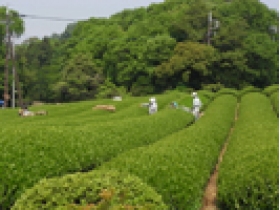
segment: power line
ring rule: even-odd
[[[109,18],[103,17],[91,17],[87,19],[74,19],[70,18],[56,17],[50,17],[37,15],[25,14],[19,14],[19,17],[23,18],[36,19],[40,19],[52,21],[66,21],[70,22],[85,21],[89,20],[91,18],[96,18],[98,20],[106,20],[115,22],[126,22],[123,20],[113,20]],[[151,3],[158,4],[170,3],[172,4],[174,3],[185,4],[184,2],[180,1],[170,1],[166,2],[162,1],[164,2],[153,2]],[[132,21],[130,20],[129,20],[127,21]]]
[[[49,17],[36,15],[24,14],[20,14],[18,15],[22,18],[37,19],[41,19],[53,21],[66,21],[70,22],[85,21],[89,20],[91,17],[87,19],[74,19],[70,18],[56,17]],[[106,20],[114,22],[126,22],[123,20],[114,20],[104,17],[93,17],[91,18],[96,18],[96,20]],[[179,3],[183,4],[185,2],[177,1],[172,1],[167,3]],[[154,3],[161,4],[165,2],[151,2]],[[130,21],[132,20],[128,20],[126,21]]]
[[[99,21],[118,22],[129,22],[133,20],[114,20],[109,18],[103,17],[91,17],[87,19],[74,19],[70,18],[54,17],[50,17],[35,15],[19,14],[19,17],[23,18],[36,19],[40,19],[52,21],[62,21],[73,22],[84,21],[88,21],[92,18],[94,18],[94,20]]]
[[[88,19],[73,19],[69,18],[53,17],[47,17],[35,15],[20,14],[19,16],[22,18],[38,19],[43,19],[53,21],[65,21],[72,22],[81,21],[85,21]]]

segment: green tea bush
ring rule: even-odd
[[[80,171],[87,171],[97,166],[123,152],[137,147],[147,145],[155,142],[164,137],[180,130],[193,122],[194,117],[190,114],[179,110],[166,109],[154,115],[125,120],[114,122],[110,121],[98,124],[77,126],[69,128],[68,126],[27,126],[29,125],[7,126],[0,130],[1,139],[0,156],[0,209],[8,209],[26,188],[31,187],[42,178],[47,177],[60,176],[68,173]]]
[[[215,93],[205,90],[200,90],[202,91],[198,91],[198,95],[201,100],[203,104],[203,105],[200,111],[202,112],[206,110],[209,104],[214,100],[215,94]]]
[[[249,93],[242,97],[238,119],[234,130],[229,140],[229,143],[219,170],[218,185],[218,204],[220,209],[259,210],[267,209],[272,210],[278,209],[279,185],[278,186],[279,178],[278,172],[279,166],[278,158],[279,150],[278,142],[279,140],[279,126],[278,119],[273,112],[271,106],[269,99],[260,93]]]
[[[114,169],[136,175],[162,195],[165,203],[169,206],[169,209],[199,209],[203,195],[204,188],[208,180],[212,170],[215,165],[221,148],[228,134],[234,120],[235,109],[237,101],[236,97],[229,95],[222,95],[213,101],[205,112],[205,116],[201,118],[193,125],[183,130],[173,134],[151,145],[132,150],[121,154],[112,160],[101,165],[99,169]],[[166,129],[165,125],[162,129]]]
[[[94,124],[98,123],[99,124],[103,122],[113,121],[117,120],[117,121],[125,119],[132,119],[142,117],[144,117],[148,115],[148,108],[143,107],[139,107],[141,102],[142,103],[148,103],[149,101],[149,97],[141,97],[141,101],[138,101],[138,103],[134,103],[123,111],[110,114],[102,115],[100,115],[96,117],[89,114],[87,118],[79,119],[68,121],[63,122],[64,125],[85,124],[83,125],[90,124]],[[180,93],[172,92],[172,93],[156,97],[158,105],[158,111],[160,112],[166,108],[167,108],[170,103],[175,99],[181,99],[182,97],[186,97],[184,94]]]
[[[261,92],[263,91],[259,88],[252,86],[247,86],[245,87],[239,91],[239,98],[240,98],[246,94],[253,92]]]
[[[213,92],[216,92],[223,88],[225,88],[223,84],[218,83],[216,84],[208,84],[202,85],[202,89],[205,90]]]
[[[264,92],[267,96],[271,96],[274,92],[279,92],[279,84],[275,84],[270,86],[269,86],[265,88],[264,87],[263,94]]]
[[[94,122],[98,123],[110,120],[116,120],[142,116],[147,116],[147,108],[140,108],[139,105],[140,103],[149,101],[149,97],[129,97],[122,101],[114,101],[107,99],[100,100],[94,101],[88,101],[70,104],[48,106],[49,116],[43,116],[31,117],[25,118],[15,117],[17,113],[16,111],[11,112],[6,115],[5,121],[5,125],[10,124],[13,126],[16,124],[21,124],[25,123],[31,124],[36,126],[41,124],[42,126],[49,125],[51,126],[56,125],[78,125],[91,124]],[[155,95],[158,100],[159,107],[159,111],[163,109],[170,102],[175,99],[179,99],[184,96],[185,98],[185,94],[173,92],[169,94],[161,95]],[[105,104],[114,105],[116,108],[116,112],[112,113],[104,110],[92,110],[92,107],[99,104]],[[41,110],[37,107],[35,107],[30,110]],[[59,106],[64,106],[63,109]],[[55,108],[57,107],[57,111]]]
[[[163,202],[161,196],[156,193],[154,189],[144,183],[137,177],[115,171],[110,171],[105,170],[101,171],[95,171],[88,173],[77,173],[57,178],[45,179],[40,180],[36,185],[29,189],[19,198],[11,209],[12,210],[49,210],[58,209],[62,210],[77,209],[98,209],[132,209],[132,207],[139,207],[136,209],[157,210],[167,210],[167,206]]]
[[[214,99],[215,95],[216,94],[212,92],[207,90],[201,90],[197,92],[199,97],[201,95],[209,99],[210,100]]]
[[[216,97],[226,94],[231,94],[236,97],[240,96],[239,95],[239,94],[238,90],[231,88],[224,88],[220,89],[217,93],[216,91],[215,96]]]
[[[273,93],[270,95],[270,98],[274,109],[277,114],[278,117],[279,115],[279,93],[278,91]]]

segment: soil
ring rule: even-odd
[[[216,205],[217,191],[217,181],[219,169],[220,164],[222,161],[223,156],[226,150],[229,139],[234,129],[234,125],[233,125],[230,130],[228,136],[224,145],[219,155],[219,157],[217,163],[211,176],[210,177],[205,189],[204,194],[203,200],[202,202],[202,206],[201,210],[218,210],[218,209]],[[238,102],[235,112],[235,122],[238,118],[238,112],[239,104]]]

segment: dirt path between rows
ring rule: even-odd
[[[217,189],[217,181],[219,168],[220,164],[222,161],[223,156],[226,150],[229,139],[234,129],[235,123],[237,121],[238,117],[239,104],[238,102],[236,107],[235,114],[235,121],[229,132],[228,136],[224,145],[219,155],[219,157],[217,163],[213,172],[207,184],[204,192],[204,196],[202,202],[202,208],[199,210],[218,210],[217,205],[216,207]]]

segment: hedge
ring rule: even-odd
[[[206,97],[210,100],[214,99],[215,95],[215,93],[207,90],[201,90],[197,92],[199,97],[201,95],[205,97]]]
[[[96,123],[105,122],[109,120],[116,120],[142,116],[147,116],[147,108],[140,108],[139,105],[142,102],[148,102],[149,97],[132,97],[128,99],[120,102],[109,102],[107,99],[107,104],[111,104],[116,105],[117,111],[114,113],[102,110],[92,110],[93,105],[99,104],[106,100],[99,101],[95,101],[91,103],[85,102],[83,106],[82,102],[76,104],[79,109],[75,108],[70,108],[70,110],[74,110],[76,111],[67,112],[60,110],[62,112],[49,112],[48,116],[39,117],[21,118],[16,119],[13,124],[18,123],[26,123],[36,125],[34,126],[40,125],[44,126],[46,125],[50,126],[57,125],[67,125],[71,126],[74,125],[89,124]],[[159,107],[158,108],[160,112],[167,104],[169,104],[172,100],[180,98],[187,95],[180,93],[173,92],[165,95],[157,95],[158,103]],[[69,109],[66,106],[65,109]]]
[[[201,100],[203,104],[203,105],[201,109],[202,112],[206,110],[209,104],[213,101],[215,97],[215,93],[205,90],[202,90],[197,92],[199,97]]]
[[[224,209],[255,210],[261,210],[265,209],[274,210],[278,209],[278,204],[279,188],[278,184],[279,178],[278,171],[279,167],[278,158],[279,148],[278,150],[279,130],[279,126],[278,119],[273,112],[271,106],[269,99],[260,93],[250,93],[242,97],[240,108],[240,113],[226,151],[219,171],[218,186],[218,202],[219,208]]]
[[[107,103],[112,100],[104,99],[102,100],[94,100],[79,102],[69,103],[65,103],[58,105],[51,105],[33,106],[29,107],[29,110],[34,111],[42,110],[46,110],[49,112],[49,116],[44,117],[19,118],[18,115],[18,108],[16,109],[5,109],[1,111],[4,111],[0,113],[0,115],[2,122],[0,122],[1,123],[5,122],[5,126],[8,122],[8,124],[15,124],[15,123],[19,124],[29,122],[42,122],[48,120],[50,120],[55,117],[55,118],[68,116],[69,114],[72,115],[76,113],[81,113],[95,105],[101,103]]]
[[[79,173],[68,175],[58,178],[45,179],[41,180],[34,186],[26,191],[10,210],[20,210],[24,209],[33,210],[49,210],[58,209],[62,210],[77,209],[125,209],[132,209],[132,207],[139,207],[136,209],[155,209],[164,210],[168,207],[162,202],[162,197],[155,192],[156,191],[144,183],[138,178],[134,176],[121,173],[114,171],[96,171],[89,173]]]
[[[217,84],[208,84],[202,85],[202,89],[205,90],[213,92],[216,92],[223,88],[225,88],[223,84],[219,83],[215,83]]]
[[[182,111],[167,109],[152,116],[148,116],[114,122],[106,122],[94,125],[95,126],[87,125],[75,126],[70,129],[66,126],[30,126],[26,125],[13,127],[7,126],[0,130],[1,137],[0,142],[1,146],[0,151],[0,184],[0,209],[7,209],[26,188],[30,187],[39,180],[44,177],[60,176],[70,172],[85,171],[90,169],[110,159],[120,153],[134,148],[152,143],[172,133],[180,130],[193,122],[194,118],[191,114]]]
[[[220,89],[217,93],[216,91],[215,96],[216,97],[226,94],[230,94],[236,97],[240,96],[239,95],[239,91],[235,89],[231,88],[224,88]]]
[[[126,152],[101,165],[98,169],[115,169],[121,171],[130,173],[137,176],[154,188],[157,192],[163,196],[164,201],[169,207],[169,209],[199,209],[203,195],[204,188],[215,165],[222,146],[227,136],[234,119],[235,108],[237,101],[236,97],[229,95],[224,95],[215,99],[208,107],[203,117],[198,120],[195,124],[181,131],[171,135],[151,145]]]
[[[264,93],[268,96],[270,96],[275,92],[279,92],[279,84],[273,84],[275,85],[266,86],[268,87],[264,88],[263,93]]]
[[[246,94],[248,93],[255,92],[261,92],[263,91],[259,88],[252,86],[247,86],[245,87],[239,91],[239,96],[240,98]]]
[[[279,93],[278,91],[273,93],[270,95],[271,102],[274,109],[278,117],[279,115]]]

